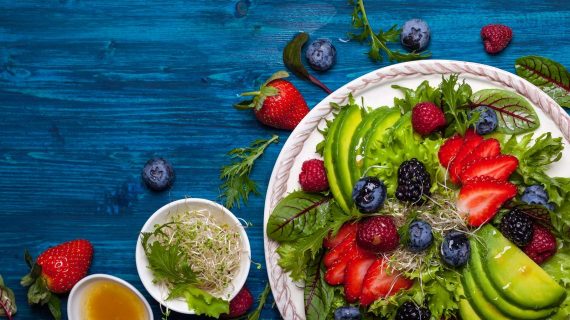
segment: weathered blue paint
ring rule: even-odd
[[[0,0],[0,13],[0,185],[0,273],[15,291],[19,308],[17,319],[50,319],[45,310],[27,307],[24,289],[19,284],[19,278],[27,272],[22,253],[26,247],[35,255],[49,246],[75,238],[87,238],[94,243],[96,252],[91,273],[109,273],[123,278],[145,292],[135,270],[134,248],[138,232],[149,215],[167,202],[187,196],[218,199],[219,168],[229,161],[224,152],[276,131],[259,124],[249,112],[237,112],[230,106],[238,101],[237,94],[252,89],[272,73],[283,68],[281,54],[286,42],[299,31],[309,32],[312,37],[330,37],[338,51],[338,63],[332,70],[319,76],[332,89],[387,63],[372,63],[365,55],[367,47],[351,42],[342,42],[349,30],[351,9],[345,0],[272,1],[202,0],[97,0]],[[570,67],[570,36],[566,23],[570,18],[570,4],[564,0],[473,1],[367,0],[367,11],[374,28],[386,28],[418,16],[428,21],[432,30],[431,50],[434,58],[465,60],[488,64],[513,72],[514,59],[529,54],[545,55]],[[139,174],[146,160],[153,156],[167,157],[175,167],[177,179],[171,192],[151,193],[141,186]],[[247,207],[234,210],[237,215],[253,223],[248,232],[252,244],[253,260],[264,265],[262,237],[263,197],[252,197]],[[483,51],[479,33],[481,26],[488,23],[502,23],[512,26],[515,35],[511,45],[501,54],[492,57]],[[276,157],[288,134],[280,131],[281,146],[271,146],[255,167],[253,174],[263,196]],[[325,97],[321,90],[305,82],[292,78],[311,106]],[[257,297],[268,278],[264,267],[251,269],[248,285]],[[262,319],[279,319],[279,314],[268,301]],[[148,296],[158,317],[158,305]]]

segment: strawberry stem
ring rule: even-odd
[[[261,91],[250,91],[252,92],[246,92],[239,95],[241,96],[256,96],[261,94]]]

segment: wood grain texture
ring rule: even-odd
[[[261,126],[249,112],[238,112],[230,106],[238,101],[237,94],[254,88],[273,72],[283,68],[281,53],[287,41],[299,31],[309,32],[312,38],[325,37],[333,39],[338,55],[337,66],[319,77],[331,90],[386,63],[373,63],[364,55],[368,47],[352,42],[342,42],[349,30],[351,9],[344,0],[324,1],[249,1],[247,13],[242,18],[235,12],[236,0],[152,0],[93,1],[77,0],[0,0],[0,175],[2,179],[0,186],[0,273],[16,294],[19,309],[17,319],[50,319],[47,311],[27,306],[24,289],[19,284],[19,278],[27,272],[22,253],[26,247],[35,255],[51,245],[78,237],[90,239],[96,248],[91,273],[109,273],[129,281],[145,294],[135,269],[134,250],[138,232],[148,217],[167,202],[189,196],[216,200],[219,194],[219,168],[229,161],[224,152],[275,132],[282,138],[279,145],[270,147],[254,168],[253,175],[264,195],[274,162],[288,133]],[[432,30],[431,50],[434,58],[474,61],[514,72],[514,59],[529,54],[543,55],[570,67],[570,34],[564,22],[570,20],[570,4],[566,1],[405,1],[368,1],[367,11],[374,28],[386,28],[418,16],[428,21]],[[158,194],[147,191],[140,183],[140,171],[147,159],[154,156],[167,157],[175,167],[177,179],[172,191]],[[263,196],[252,197],[247,205],[232,211],[254,224],[248,230],[254,262],[264,263],[262,237]],[[509,47],[500,55],[490,56],[483,51],[479,33],[481,26],[488,23],[503,23],[512,27],[515,35]],[[266,268],[252,268],[247,284],[256,297],[267,281]],[[324,98],[324,93],[308,83],[292,78],[311,106]],[[279,314],[268,301],[261,319],[280,319]],[[148,294],[158,320],[160,314],[158,306]]]

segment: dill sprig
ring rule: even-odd
[[[370,25],[364,6],[363,0],[350,0],[349,3],[355,7],[352,14],[352,25],[353,29],[360,30],[360,33],[349,33],[349,36],[353,39],[363,42],[369,39],[370,49],[367,55],[374,61],[382,61],[383,57],[380,50],[384,52],[390,61],[403,62],[428,58],[432,55],[428,51],[407,53],[400,51],[395,51],[390,49],[387,45],[387,43],[399,41],[401,30],[397,25],[394,25],[385,32],[381,30],[377,33],[375,33]]]
[[[249,177],[255,161],[260,157],[268,146],[272,143],[278,143],[278,135],[274,135],[269,139],[258,139],[252,142],[249,147],[231,149],[228,153],[232,160],[237,160],[228,165],[222,167],[220,177],[223,182],[220,187],[222,193],[221,197],[225,199],[225,206],[230,209],[235,205],[240,206],[240,202],[246,204],[250,193],[259,194],[256,183]]]

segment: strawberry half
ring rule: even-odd
[[[462,172],[460,175],[461,181],[465,182],[476,177],[485,176],[493,178],[497,180],[502,180],[506,181],[518,166],[519,162],[517,158],[511,155],[498,155],[496,156],[477,159],[465,164]]]
[[[344,249],[342,256],[333,263],[327,270],[324,277],[326,282],[331,285],[341,285],[344,281],[344,277],[347,266],[351,263],[351,261],[359,257],[359,251],[356,245],[356,241],[353,241],[348,248]]]
[[[22,278],[21,284],[26,287],[30,286],[28,293],[28,302],[31,304],[39,304],[43,305],[48,304],[53,316],[57,319],[60,306],[59,298],[52,293],[64,293],[69,292],[76,283],[86,276],[92,260],[93,254],[93,247],[89,241],[81,239],[66,242],[50,248],[39,255],[35,264],[30,254],[26,250],[25,255],[26,262],[31,270],[30,273]]]
[[[409,289],[413,285],[413,281],[406,278],[395,270],[391,270],[384,259],[379,258],[370,266],[363,281],[362,292],[360,298],[360,304],[366,306],[379,299],[387,297],[395,294],[401,290]]]
[[[357,301],[360,297],[362,290],[363,282],[368,270],[372,264],[377,260],[373,255],[370,255],[353,260],[347,267],[345,272],[344,279],[344,288],[345,298],[349,303],[353,303]]]
[[[495,139],[491,138],[490,139],[486,139],[481,142],[463,161],[464,165],[461,170],[465,169],[465,165],[475,160],[486,157],[492,157],[500,154],[501,150],[499,141]]]
[[[466,132],[464,142],[460,149],[455,158],[451,163],[449,169],[449,174],[451,181],[455,184],[459,184],[460,180],[459,175],[463,166],[463,161],[483,140],[483,138],[475,133],[471,128]]]
[[[352,247],[356,246],[356,232],[352,232],[347,234],[345,238],[341,242],[326,253],[323,259],[323,264],[324,262],[325,267],[330,267],[346,253]]]
[[[345,223],[339,230],[335,236],[330,235],[324,239],[323,243],[323,247],[328,248],[326,249],[331,249],[335,247],[342,242],[345,238],[351,234],[356,234],[358,226],[356,223],[354,223],[348,222],[350,223]]]
[[[472,226],[479,226],[487,222],[496,214],[503,203],[514,197],[517,193],[517,187],[513,184],[505,181],[501,181],[488,177],[484,176],[482,177],[476,177],[470,180],[461,188],[457,201],[457,207],[460,213],[466,216],[468,223]]]
[[[463,138],[459,135],[454,135],[454,136],[446,140],[444,144],[440,148],[438,152],[438,156],[440,163],[444,168],[448,168],[449,164],[454,160],[460,149],[463,144]]]

